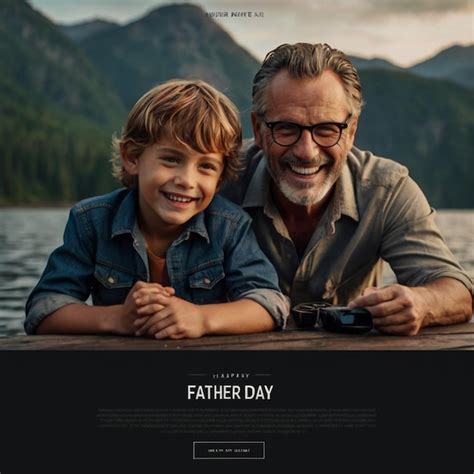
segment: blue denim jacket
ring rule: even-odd
[[[64,234],[64,243],[53,252],[37,285],[29,296],[26,306],[25,332],[32,335],[42,320],[60,307],[72,303],[84,303],[91,294],[93,305],[111,305],[123,303],[129,291],[136,281],[149,281],[149,268],[144,238],[137,224],[137,194],[136,190],[120,189],[106,195],[95,197],[79,202],[71,210]],[[171,286],[175,289],[177,296],[197,304],[205,304],[239,300],[243,298],[251,299],[262,305],[272,316],[280,327],[284,325],[289,309],[289,301],[280,291],[276,272],[259,247],[251,227],[251,218],[239,207],[217,194],[207,209],[190,220],[181,235],[170,246],[166,255],[166,263]]]

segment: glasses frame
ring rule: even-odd
[[[310,132],[312,139],[319,147],[324,148],[331,148],[337,145],[341,138],[343,130],[348,129],[348,122],[353,114],[349,114],[349,115],[344,122],[324,122],[312,125],[307,126],[298,124],[293,122],[285,121],[279,121],[267,122],[264,118],[263,120],[266,125],[270,130],[273,141],[280,146],[286,147],[290,147],[294,145],[298,142],[301,137],[303,130],[307,130]],[[339,130],[339,136],[334,144],[330,145],[323,145],[318,142],[315,138],[313,131],[316,127],[329,126],[327,125],[332,125],[336,126]],[[296,127],[299,131],[298,135],[294,142],[290,144],[282,144],[278,142],[274,135],[274,128],[280,124],[286,124],[291,125]]]
[[[305,330],[318,329],[322,328],[328,331],[333,332],[357,334],[369,332],[373,327],[372,317],[369,311],[364,308],[352,308],[341,306],[335,306],[323,301],[300,303],[291,309],[291,315],[297,328]],[[349,315],[351,321],[346,321]]]

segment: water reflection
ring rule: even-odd
[[[0,211],[0,336],[23,334],[24,304],[29,293],[37,282],[49,255],[62,241],[62,235],[68,214],[68,209],[16,209],[5,208]],[[438,211],[438,223],[449,246],[457,258],[468,272],[474,278],[474,211],[450,211]],[[388,268],[384,275],[384,283],[394,281],[393,273]]]
[[[24,304],[29,293],[37,282],[49,255],[62,241],[62,235],[68,214],[68,209],[0,209],[0,336],[5,335],[23,334]]]

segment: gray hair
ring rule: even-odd
[[[341,80],[355,115],[360,115],[363,104],[361,84],[359,76],[355,67],[344,53],[325,44],[296,43],[292,45],[284,43],[268,53],[254,78],[252,94],[253,100],[253,111],[258,115],[263,116],[266,111],[266,101],[265,92],[271,79],[281,70],[287,70],[290,75],[296,78],[311,77],[317,77],[326,70],[332,70]]]

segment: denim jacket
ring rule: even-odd
[[[144,238],[137,224],[137,194],[136,190],[120,189],[106,195],[95,197],[79,202],[71,210],[64,234],[64,242],[50,256],[46,267],[37,285],[30,295],[26,304],[25,332],[32,335],[42,320],[59,308],[71,303],[84,303],[91,294],[93,305],[111,305],[123,303],[129,291],[136,281],[150,281],[149,268]],[[251,227],[251,218],[236,205],[217,195],[205,211],[194,216],[187,224],[185,229],[169,248],[166,255],[166,264],[171,286],[175,289],[177,296],[197,304],[219,303],[247,298],[256,301],[270,313],[280,327],[284,326],[289,309],[289,300],[280,292],[276,271],[260,249]]]

